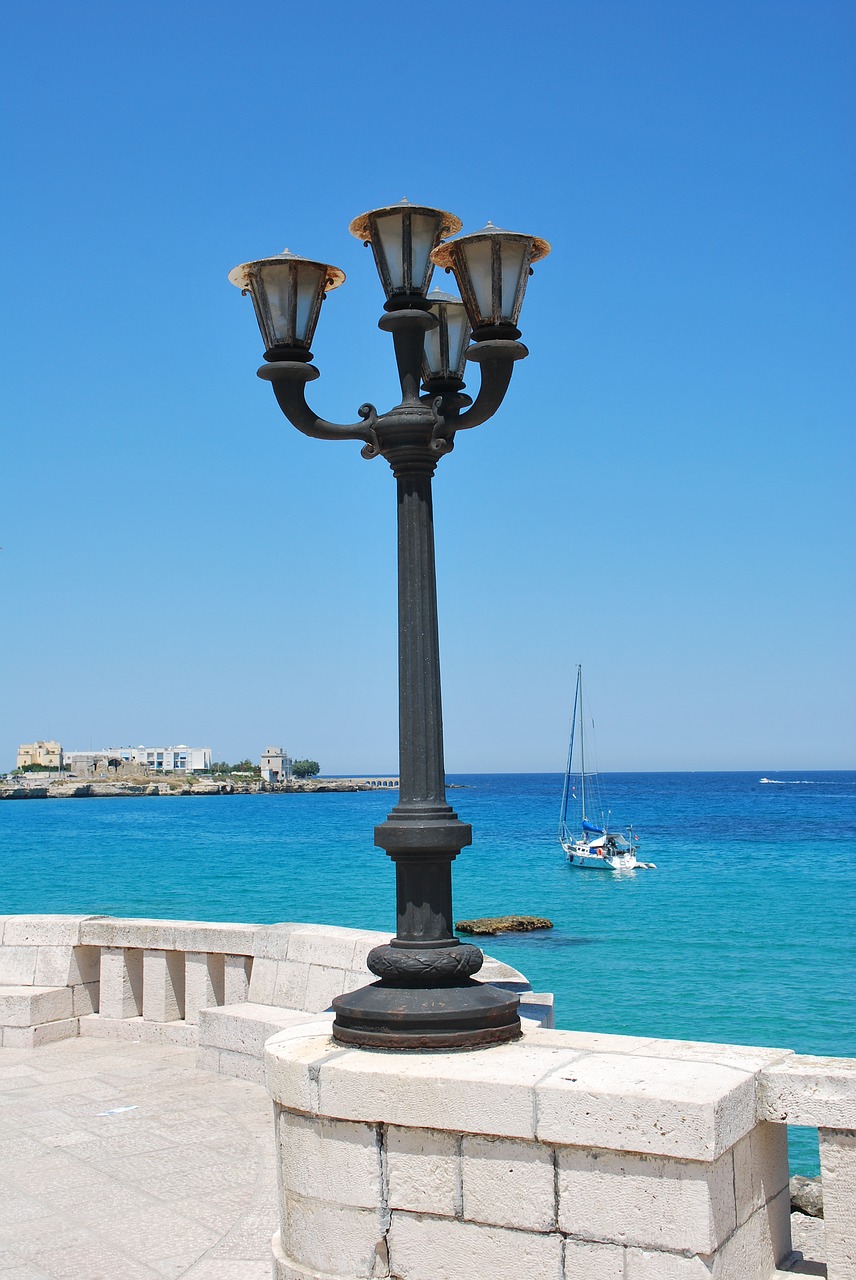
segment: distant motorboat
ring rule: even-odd
[[[581,666],[578,666],[567,763],[558,830],[558,838],[569,865],[578,868],[616,872],[645,868],[654,869],[655,864],[640,862],[636,856],[638,841],[629,826],[627,834],[609,831],[609,814],[601,818],[600,825],[590,822],[589,808],[595,775],[586,769],[585,734]],[[568,823],[568,808],[575,810],[573,820],[579,822],[580,835],[575,835]],[[578,749],[579,763],[575,769],[575,753]]]

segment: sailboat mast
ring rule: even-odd
[[[582,820],[587,821],[585,793],[585,755],[584,710],[582,692],[581,664],[578,668],[577,689],[580,711],[580,746],[581,768],[581,794]]]
[[[573,759],[574,741],[577,719],[579,692],[579,666],[578,669],[578,679],[576,688],[570,727],[568,755],[563,791],[559,827],[559,838],[560,842],[566,838],[567,832],[566,818]]]

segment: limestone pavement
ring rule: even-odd
[[[193,1048],[74,1038],[34,1049],[0,1048],[0,1280],[268,1280],[271,1269],[270,1241],[278,1222],[271,1102],[263,1086],[198,1070]]]

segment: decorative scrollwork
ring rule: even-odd
[[[454,447],[454,430],[450,430],[443,415],[443,396],[437,396],[430,402],[435,418],[435,422],[430,441],[430,448],[441,455],[451,452]]]
[[[462,944],[444,949],[415,949],[393,947],[388,944],[374,948],[368,955],[367,962],[369,970],[382,979],[418,985],[430,985],[431,981],[445,982],[470,977],[482,967],[483,959],[482,951],[470,944]]]
[[[370,439],[361,450],[361,456],[366,459],[371,459],[380,455],[381,448],[375,427],[378,419],[378,415],[375,406],[367,401],[358,408],[358,415],[364,422],[366,427],[370,433]]]

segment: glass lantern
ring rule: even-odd
[[[463,384],[467,348],[470,336],[470,324],[464,304],[459,297],[435,289],[428,296],[430,311],[438,320],[438,326],[425,334],[422,374],[426,386],[439,381]]]
[[[265,346],[266,359],[311,359],[310,349],[325,293],[343,283],[346,277],[340,269],[295,255],[286,249],[281,254],[238,265],[229,274],[229,280],[245,293],[250,292]]]
[[[399,299],[402,305],[408,305],[405,300],[426,295],[434,268],[430,254],[444,237],[455,234],[461,229],[462,223],[455,215],[438,209],[412,205],[406,199],[397,204],[370,211],[352,220],[348,228],[354,236],[371,246],[377,267],[387,298],[391,303]]]
[[[549,243],[538,237],[505,231],[489,223],[482,230],[464,235],[440,245],[431,255],[432,262],[454,273],[474,332],[478,337],[480,330],[501,328],[508,331],[516,328],[532,264],[550,253]]]

